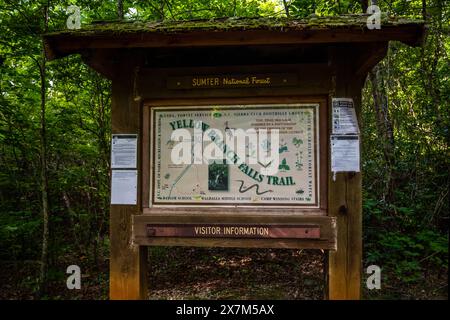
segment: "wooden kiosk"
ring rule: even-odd
[[[350,15],[328,18],[312,18],[304,20],[270,19],[239,19],[235,18],[200,21],[150,23],[138,22],[121,22],[97,23],[78,30],[71,30],[45,35],[46,54],[49,60],[79,52],[86,63],[112,81],[112,134],[137,135],[136,172],[137,176],[136,201],[131,204],[112,204],[110,214],[110,299],[147,299],[147,246],[205,246],[267,248],[304,248],[325,249],[328,255],[327,274],[328,299],[359,299],[361,290],[362,254],[362,208],[360,172],[339,173],[333,178],[330,164],[331,102],[334,97],[352,98],[358,116],[360,111],[361,90],[368,72],[384,57],[390,40],[396,40],[411,45],[419,45],[423,35],[423,23],[398,19],[382,19],[380,30],[369,30],[366,25],[368,15]],[[267,162],[252,166],[225,164],[215,167],[205,164],[189,166],[169,163],[168,150],[173,149],[169,127],[191,130],[196,119],[210,127],[233,128],[241,127],[278,128],[282,131],[279,151],[281,172],[272,176],[255,174]]]

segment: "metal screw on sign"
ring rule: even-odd
[[[72,5],[67,8],[67,13],[70,14],[70,15],[67,20],[66,24],[68,29],[72,29],[70,30],[76,29],[80,29],[81,27],[81,23],[80,8],[77,6]]]

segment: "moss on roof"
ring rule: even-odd
[[[359,14],[357,15],[345,15],[326,17],[313,16],[302,19],[276,18],[229,18],[202,20],[150,22],[140,21],[101,21],[85,26],[77,30],[67,30],[50,33],[44,36],[62,35],[91,36],[119,34],[146,33],[179,33],[197,31],[230,31],[253,30],[266,30],[283,31],[292,30],[343,29],[347,28],[352,29],[361,29],[366,28],[367,19],[369,15],[365,14]],[[381,22],[382,27],[396,26],[412,24],[424,24],[423,20],[415,20],[391,17],[384,15]]]

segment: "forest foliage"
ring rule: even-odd
[[[362,12],[368,1],[336,0],[233,0],[6,0],[0,0],[0,260],[42,262],[43,227],[43,190],[47,190],[48,208],[48,280],[62,276],[56,267],[58,259],[66,255],[76,256],[92,267],[108,254],[108,241],[111,83],[83,64],[79,56],[72,56],[48,63],[44,57],[41,36],[44,32],[65,29],[68,5],[77,5],[81,8],[82,26],[97,20],[165,20],[206,19],[218,17],[276,17],[288,15],[293,18],[315,15],[333,15]],[[428,26],[427,36],[422,47],[413,48],[393,41],[389,46],[387,56],[369,75],[364,90],[361,128],[363,145],[363,193],[365,265],[377,264],[390,271],[389,275],[404,283],[418,282],[429,271],[447,272],[448,240],[449,107],[450,95],[450,7],[445,0],[378,0],[381,10],[389,15],[425,19]],[[30,285],[37,285],[40,279],[33,278]]]

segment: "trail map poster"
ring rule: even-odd
[[[208,206],[299,206],[315,208],[319,207],[319,161],[318,157],[319,139],[318,125],[319,121],[319,104],[278,104],[276,105],[233,105],[185,107],[153,107],[151,113],[150,138],[151,142],[150,195],[152,206],[175,206],[179,205]],[[279,134],[277,152],[278,160],[276,174],[262,174],[263,168],[275,164],[261,159],[256,155],[257,162],[252,164],[247,157],[236,163],[238,157],[230,144],[225,142],[227,134],[231,134],[229,129],[254,129],[258,132],[265,128],[269,134],[265,136],[257,135],[257,140],[245,139],[245,155],[249,157],[260,148],[269,148],[273,142],[271,134],[272,130],[278,129]],[[173,154],[181,140],[176,141],[172,140],[172,133],[180,128],[188,131],[190,137],[183,142],[192,144],[192,163],[174,163]],[[206,150],[208,144],[216,143],[223,154],[224,160],[213,163],[194,163],[194,141],[200,144],[202,150]],[[205,134],[220,131],[223,135],[222,141],[214,135],[215,140],[209,141],[198,134],[199,130]]]

